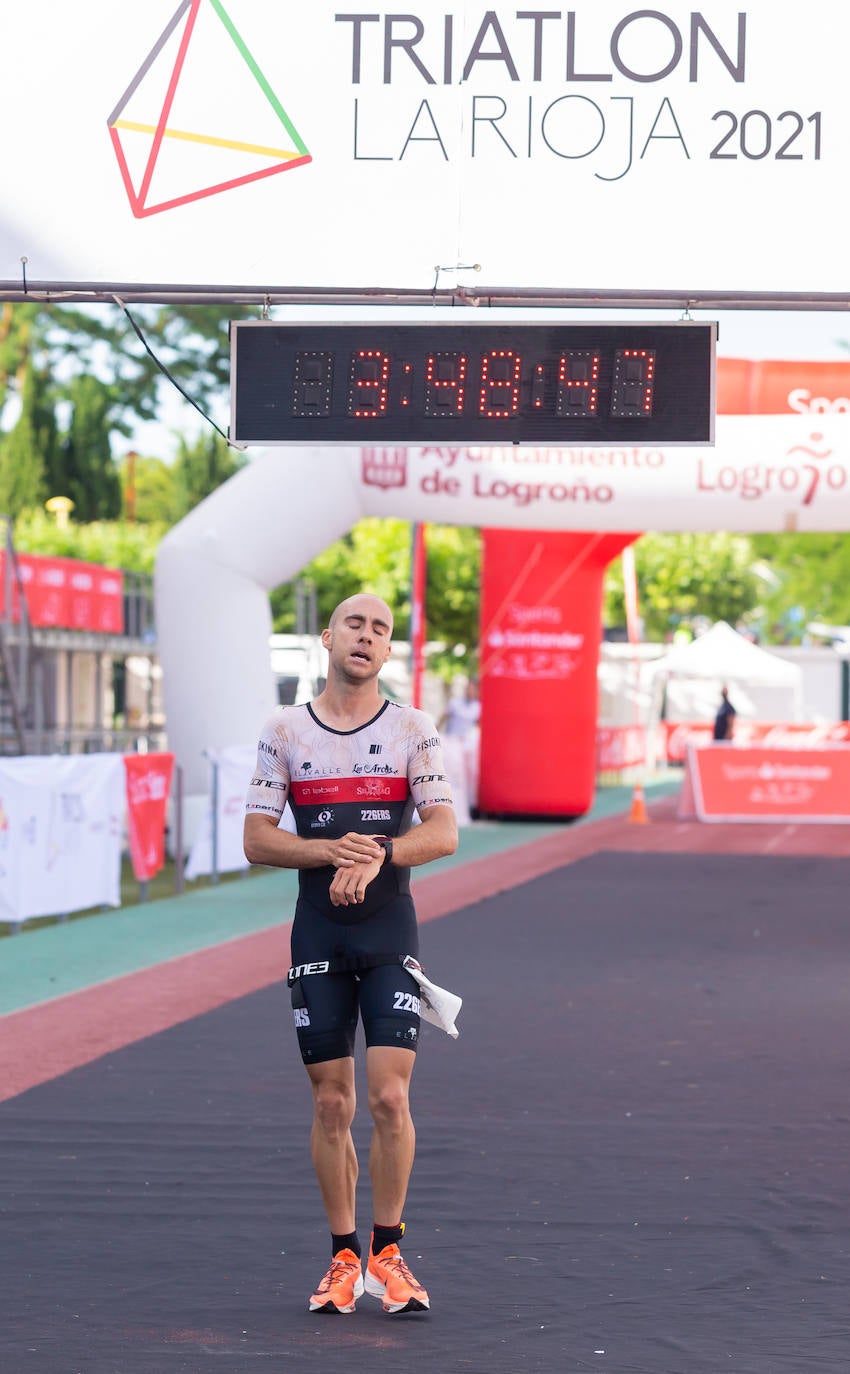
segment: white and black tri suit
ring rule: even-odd
[[[385,701],[371,721],[352,731],[339,731],[322,724],[309,704],[276,708],[260,735],[255,773],[248,790],[245,810],[281,818],[288,800],[299,836],[337,838],[351,831],[394,838],[410,829],[415,809],[421,813],[432,805],[452,805],[451,790],[445,775],[440,740],[432,718],[417,709]],[[369,1045],[396,1045],[415,1050],[419,1031],[419,988],[399,962],[406,954],[418,955],[417,921],[410,891],[410,869],[385,862],[358,905],[333,906],[328,892],[335,872],[331,866],[299,870],[299,891],[291,937],[293,968],[328,962],[332,971],[301,976],[293,981],[293,1009],[302,1056],[306,1064],[352,1055],[359,1008]]]

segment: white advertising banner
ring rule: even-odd
[[[120,906],[120,881],[125,785],[122,755],[95,754],[79,756],[36,756],[0,760],[0,921],[17,924],[34,917],[68,913],[101,905]]]
[[[365,514],[393,516],[417,521],[502,528],[637,531],[723,530],[727,531],[846,530],[850,525],[850,421],[849,417],[719,416],[715,448],[559,446],[452,446],[363,448],[357,456]]]
[[[20,281],[25,256],[29,280],[423,288],[434,280],[435,267],[481,266],[473,285],[631,289],[841,291],[846,286],[845,175],[850,159],[850,110],[846,97],[846,55],[850,47],[850,7],[832,0],[687,3],[671,0],[652,10],[604,0],[528,9],[458,0],[409,6],[404,13],[302,0],[32,0],[3,9],[4,50],[9,56],[0,90],[0,144],[5,195],[0,221],[0,278]],[[13,56],[31,54],[37,41],[37,66]]]
[[[243,831],[245,796],[256,765],[257,749],[255,745],[250,747],[234,746],[206,753],[215,787],[211,786],[210,799],[192,844],[185,868],[185,877],[189,880],[215,872],[232,872],[249,868],[243,846]],[[294,818],[287,805],[279,828],[295,831]]]
[[[185,868],[185,878],[190,881],[209,873],[239,871],[249,867],[243,848],[243,830],[245,795],[256,763],[256,747],[233,746],[207,753],[211,776],[210,801],[193,841]]]

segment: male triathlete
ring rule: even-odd
[[[415,1134],[409,1108],[409,1088],[420,1026],[419,986],[400,960],[418,953],[416,916],[409,888],[409,868],[455,851],[457,828],[436,728],[426,713],[387,701],[379,692],[378,675],[390,652],[393,618],[389,607],[375,595],[360,593],[337,605],[321,638],[329,657],[326,689],[310,704],[276,709],[262,731],[255,774],[248,790],[244,840],[246,857],[253,863],[299,869],[299,893],[292,931],[292,1002],[300,1049],[312,1083],[314,1106],[311,1153],[332,1236],[332,1263],[309,1302],[310,1311],[353,1312],[364,1285],[354,1212],[358,1164],[350,1130],[355,1110],[354,1042],[359,1010],[364,1024],[369,1107],[374,1124],[369,1160],[375,1220],[365,1273],[365,1289],[390,1313],[428,1309],[430,1300],[401,1257],[402,1215],[414,1156]],[[287,800],[295,816],[297,835],[277,828]],[[410,828],[415,807],[422,823]]]

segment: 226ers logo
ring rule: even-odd
[[[361,810],[361,821],[387,821],[392,819],[391,813],[388,809],[382,808],[365,808]]]

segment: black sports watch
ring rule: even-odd
[[[385,850],[385,864],[391,864],[393,860],[393,840],[388,837],[375,837],[377,843]]]

